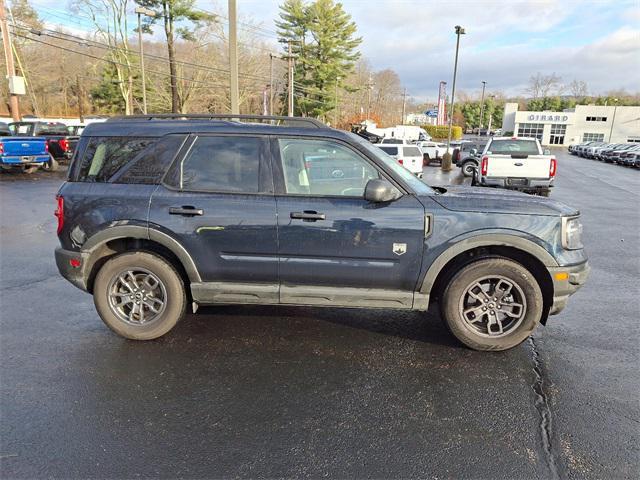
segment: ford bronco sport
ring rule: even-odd
[[[58,234],[61,245],[54,253],[60,273],[77,287],[93,294],[96,309],[107,326],[126,339],[151,340],[169,332],[191,307],[220,304],[271,304],[425,310],[437,300],[446,325],[462,343],[477,350],[504,350],[522,343],[541,322],[564,309],[568,298],[585,282],[589,269],[581,241],[579,212],[560,203],[515,192],[465,187],[429,187],[376,147],[357,135],[332,129],[309,118],[233,116],[168,116],[120,117],[87,126],[57,201]]]

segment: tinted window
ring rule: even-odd
[[[379,148],[389,155],[397,155],[398,153],[398,147],[387,147],[383,146]]]
[[[370,179],[379,178],[377,170],[358,154],[350,149],[335,142],[322,140],[282,139],[279,142],[286,193],[332,196],[347,196],[362,197],[367,183]]]
[[[78,181],[101,182],[108,182],[122,168],[130,162],[156,139],[148,138],[114,137],[93,137],[89,141],[82,157],[79,168]]]
[[[60,135],[64,136],[68,135],[67,125],[62,124],[36,124],[35,135]]]
[[[197,138],[189,153],[182,163],[182,188],[186,190],[249,193],[257,193],[259,189],[259,173],[262,142],[261,138],[231,136],[227,137],[203,136]]]
[[[494,154],[504,154],[508,155],[514,153],[520,154],[535,155],[540,154],[536,142],[529,140],[514,140],[510,139],[508,140],[498,140],[492,141],[489,147],[489,151]]]
[[[405,156],[414,157],[422,157],[422,154],[419,148],[410,146],[408,147],[406,146],[402,149],[404,149],[404,154]]]
[[[391,138],[389,139],[383,139],[382,143],[385,144],[402,144],[404,140],[400,139],[395,139]]]

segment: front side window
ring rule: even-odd
[[[378,171],[362,157],[348,148],[332,141],[299,139],[279,139],[279,146],[286,193],[325,196],[340,196],[363,197],[366,184],[369,180],[379,178]]]
[[[263,144],[263,140],[257,137],[221,136],[201,136],[196,139],[192,147],[182,163],[181,170],[181,188],[185,190],[198,191],[241,193],[259,193],[260,175],[260,162]]]

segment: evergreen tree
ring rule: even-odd
[[[296,56],[294,77],[295,107],[294,114],[308,116],[319,117],[335,109],[335,90],[353,69],[354,65],[360,54],[357,49],[363,39],[355,36],[357,28],[351,17],[343,9],[342,5],[331,0],[317,0],[307,3],[302,0],[285,0],[280,9],[280,20],[276,22],[281,43],[288,49],[288,42],[292,41],[292,52]],[[284,104],[286,105],[287,98],[285,93]]]

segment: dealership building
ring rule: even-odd
[[[518,111],[518,103],[506,103],[502,127],[503,132],[513,132],[516,136],[537,137],[543,145],[568,145],[588,141],[602,141],[615,143],[640,142],[640,106],[610,106],[578,105],[574,108],[560,112],[545,111],[541,112],[527,111]]]

